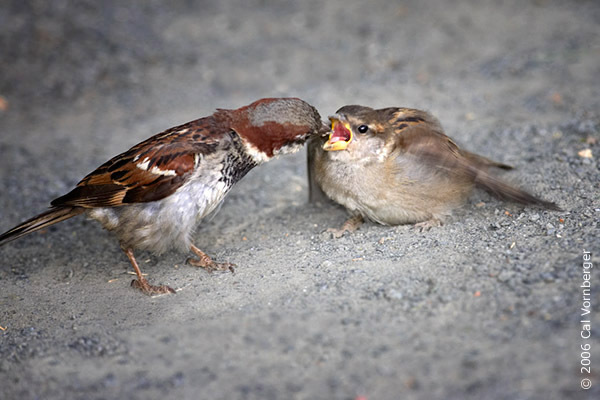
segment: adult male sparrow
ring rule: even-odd
[[[534,196],[499,179],[488,172],[491,167],[507,169],[511,167],[459,148],[444,132],[438,120],[427,112],[408,108],[395,108],[374,109],[358,105],[350,105],[340,108],[331,118],[331,131],[328,137],[312,140],[309,146],[309,179],[314,180],[327,196],[347,209],[352,216],[339,230],[331,230],[337,238],[347,231],[355,230],[365,218],[384,225],[393,225],[414,223],[422,230],[442,223],[444,219],[452,210],[465,202],[473,187],[480,187],[503,199],[558,210],[558,205]],[[316,191],[311,182],[311,190]]]
[[[49,210],[0,235],[0,245],[51,225],[83,213],[96,220],[116,235],[137,276],[132,285],[147,294],[175,292],[170,286],[153,286],[144,278],[134,257],[133,249],[150,251],[159,254],[173,247],[194,252],[198,258],[188,260],[192,265],[212,270],[231,269],[232,264],[216,262],[192,244],[192,234],[198,222],[217,208],[231,188],[253,168],[281,154],[291,153],[300,149],[309,136],[329,129],[322,123],[318,111],[307,103],[297,98],[265,98],[235,110],[219,109],[212,115],[177,126],[151,137],[105,163],[82,179],[72,191],[52,201]]]

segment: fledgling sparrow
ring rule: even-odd
[[[147,250],[159,254],[173,247],[192,252],[199,258],[187,260],[193,265],[211,270],[228,270],[233,264],[216,262],[192,244],[191,237],[198,222],[217,208],[231,188],[253,168],[281,154],[292,153],[300,149],[308,137],[328,129],[322,122],[318,111],[307,103],[297,98],[266,98],[235,110],[219,109],[212,115],[177,126],[151,137],[105,163],[81,180],[71,192],[52,201],[49,210],[0,235],[0,245],[51,225],[83,213],[96,220],[116,235],[138,277],[131,285],[148,294],[175,292],[170,286],[153,286],[143,277],[133,254],[133,250]]]
[[[455,208],[464,203],[474,187],[480,187],[502,199],[557,210],[557,205],[534,196],[499,179],[488,172],[491,167],[507,169],[511,167],[459,148],[444,132],[438,120],[427,112],[406,108],[391,108],[377,109],[356,105],[349,105],[341,108],[331,118],[331,130],[329,136],[310,140],[308,154],[310,188],[313,199],[318,195],[315,182],[329,198],[344,206],[352,216],[339,230],[331,230],[337,238],[345,232],[354,230],[366,219],[385,225],[414,224],[422,230],[441,224],[446,216]]]

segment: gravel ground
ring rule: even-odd
[[[0,4],[0,183],[0,231],[44,210],[50,200],[67,192],[84,175],[115,154],[165,128],[212,113],[216,107],[234,108],[268,96],[298,96],[315,105],[325,117],[347,103],[428,109],[442,121],[449,135],[466,148],[517,167],[504,177],[564,207],[560,213],[502,203],[479,191],[444,226],[419,234],[409,226],[390,228],[368,223],[354,234],[335,240],[323,231],[345,221],[345,210],[332,204],[307,204],[305,153],[279,159],[251,172],[229,195],[219,215],[199,228],[196,244],[214,257],[238,264],[236,273],[208,274],[185,265],[186,255],[173,252],[159,257],[141,253],[138,259],[153,281],[182,289],[175,295],[149,298],[130,288],[130,266],[114,238],[93,221],[75,218],[0,248],[0,399],[358,399],[600,399],[599,274],[591,269],[592,338],[580,338],[584,249],[597,264],[600,245],[599,133],[600,129],[600,4],[596,1],[348,1],[170,1],[13,1]],[[591,344],[592,375],[581,373],[581,344]],[[592,389],[581,390],[581,379],[591,378]]]

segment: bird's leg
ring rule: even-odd
[[[347,220],[339,229],[335,228],[330,228],[326,231],[332,234],[334,238],[339,238],[343,236],[345,232],[351,233],[355,231],[363,224],[364,220],[361,215],[355,215]]]
[[[131,286],[140,290],[147,295],[162,294],[175,293],[175,290],[168,286],[164,285],[157,286],[153,285],[150,285],[148,281],[142,275],[141,271],[135,258],[132,249],[128,248],[129,249],[123,249],[133,267],[136,274],[138,278],[133,280],[131,283]]]
[[[222,263],[218,263],[214,261],[206,254],[193,244],[191,246],[191,251],[199,258],[188,258],[187,262],[193,266],[200,267],[205,269],[209,272],[218,271],[231,271],[233,274],[234,270],[235,264],[230,263],[226,262]]]
[[[414,227],[415,230],[421,232],[429,231],[430,229],[434,227],[438,227],[443,225],[443,221],[435,217],[428,220],[418,223],[415,224]]]

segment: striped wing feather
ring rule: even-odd
[[[158,134],[124,152],[105,163],[80,181],[76,188],[67,194],[52,201],[53,207],[74,206],[87,208],[100,207],[111,207],[140,202],[148,202],[162,199],[173,193],[187,181],[198,166],[202,155],[208,154],[216,149],[220,139],[227,130],[219,129],[211,122],[210,117],[194,121]]]

